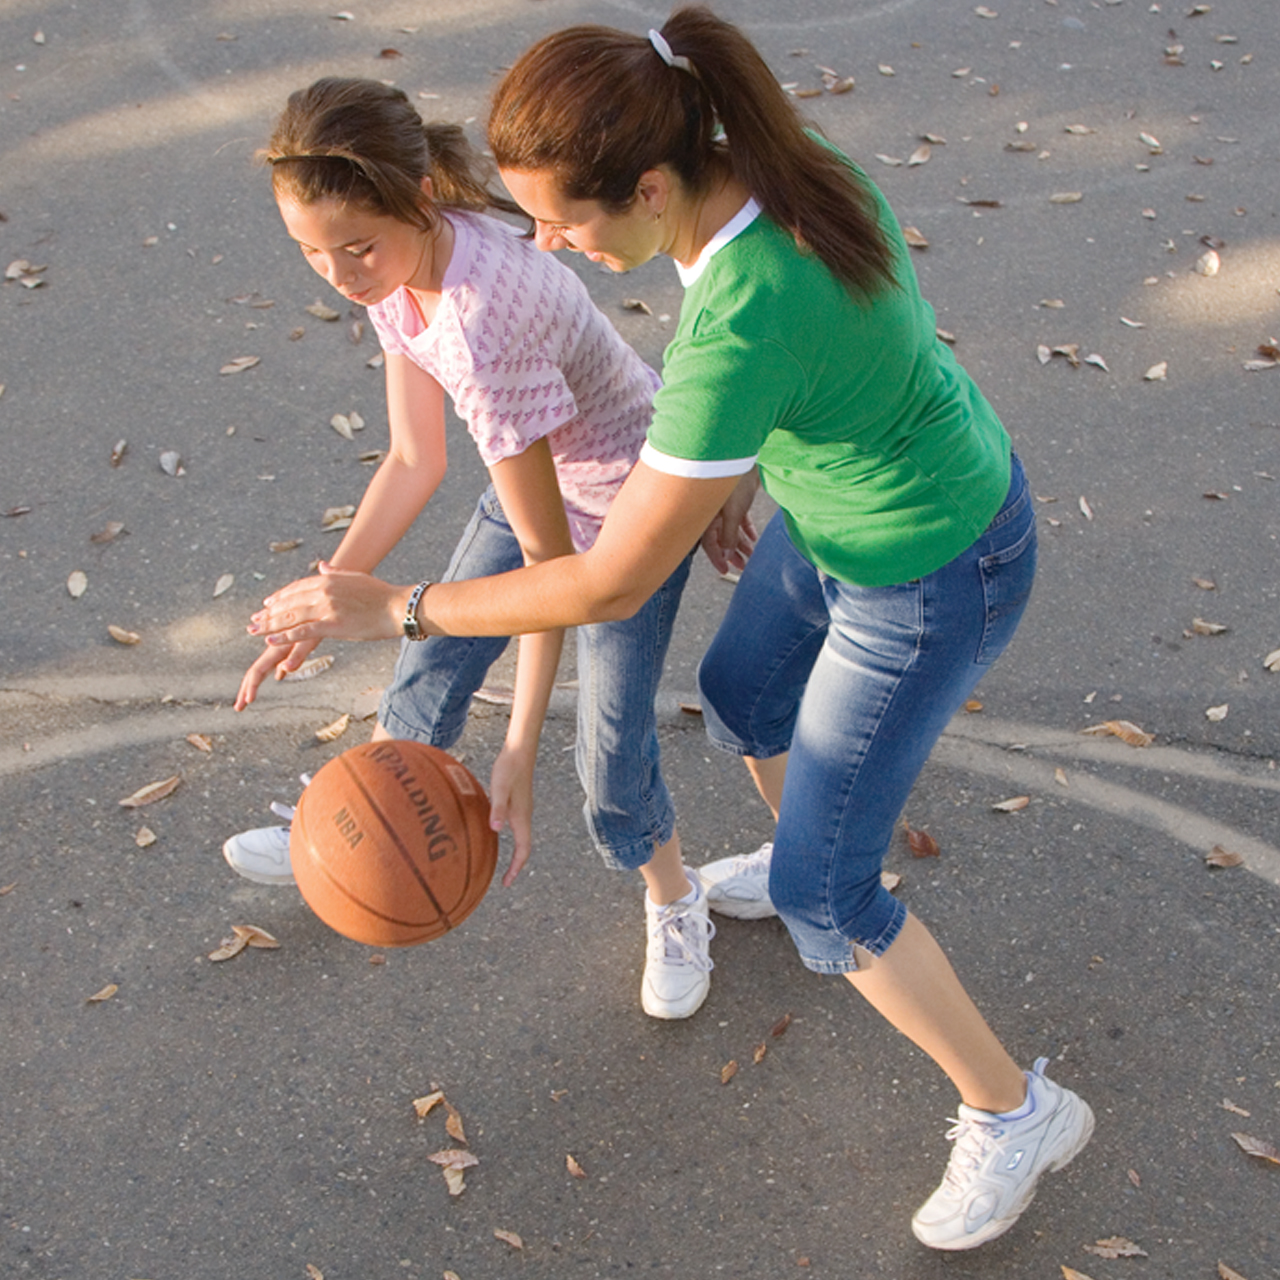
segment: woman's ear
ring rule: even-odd
[[[637,198],[648,213],[658,217],[664,212],[669,202],[673,187],[673,178],[663,166],[643,172],[637,185]]]
[[[420,181],[420,185],[423,192],[429,201],[434,200],[434,196],[433,181],[430,175],[424,175]]]

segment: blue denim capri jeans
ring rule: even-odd
[[[584,814],[592,840],[608,866],[632,870],[650,861],[656,845],[668,843],[675,831],[675,808],[661,772],[654,702],[669,645],[672,628],[691,563],[691,554],[632,619],[576,627],[579,683],[576,764],[585,795]],[[510,641],[507,637],[432,637],[422,642],[403,641],[395,672],[380,702],[379,721],[395,737],[420,741],[443,748],[451,747],[463,733],[472,697]],[[518,569],[525,562],[492,486],[483,494],[455,550],[444,581],[483,577]]]
[[[1006,502],[981,537],[957,558],[922,579],[886,587],[864,588],[837,581],[816,569],[793,545],[780,513],[768,524],[735,590],[729,609],[700,667],[699,682],[707,729],[714,746],[760,760],[790,751],[770,871],[769,892],[807,967],[822,974],[856,971],[855,945],[879,956],[891,945],[906,919],[906,908],[880,885],[880,869],[909,793],[937,739],[1013,634],[1031,593],[1036,561],[1036,529],[1025,474],[1015,454]]]

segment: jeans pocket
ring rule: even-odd
[[[999,657],[1011,639],[1029,600],[1036,569],[1037,538],[1033,512],[1025,512],[1025,527],[1015,541],[1003,548],[980,557],[978,564],[983,590],[985,610],[984,628],[975,659],[978,664],[989,665]],[[1007,535],[1018,531],[1014,529],[999,531]]]

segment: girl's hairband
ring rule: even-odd
[[[353,158],[344,155],[328,153],[315,154],[309,153],[302,153],[298,154],[286,154],[269,158],[269,163],[274,166],[286,162],[312,160],[341,160],[358,167],[363,168],[360,162]]]
[[[655,50],[667,66],[680,69],[693,75],[693,68],[689,59],[684,56],[675,55],[665,37],[657,29],[650,29],[648,33],[648,39]]]

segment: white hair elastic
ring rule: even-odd
[[[692,74],[693,69],[688,57],[674,55],[670,45],[658,29],[650,29],[648,33],[649,40],[654,49],[668,66],[680,69]]]

